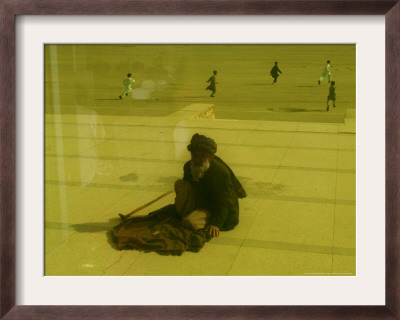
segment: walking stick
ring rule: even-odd
[[[172,190],[165,193],[153,200],[137,208],[131,212],[125,215],[124,215],[121,213],[119,213],[119,217],[124,221],[130,217],[130,216],[139,211],[147,207],[157,201],[171,193],[175,191],[173,190]]]

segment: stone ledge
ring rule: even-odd
[[[345,126],[339,127],[339,132],[342,133],[348,133],[355,134],[356,132],[356,109],[347,109],[344,121],[344,125]]]
[[[206,104],[196,103],[188,106],[176,112],[175,112],[168,116],[169,117],[185,119],[215,119],[214,106],[214,104]]]

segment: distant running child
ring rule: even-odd
[[[125,94],[127,97],[129,93],[132,92],[132,84],[136,81],[130,77],[132,77],[132,74],[130,73],[128,73],[127,76],[128,77],[123,80],[124,87],[125,85],[125,89],[124,91],[119,97],[122,101],[122,98]]]
[[[326,111],[329,111],[330,106],[330,102],[331,100],[333,105],[334,109],[336,106],[335,101],[336,103],[336,96],[335,89],[336,89],[335,85],[335,81],[333,81],[332,80],[331,85],[329,88],[329,94],[327,98],[327,107]]]
[[[208,90],[212,91],[212,95],[211,93],[210,97],[214,97],[214,95],[216,92],[216,78],[217,72],[216,70],[213,71],[213,75],[205,82],[210,83],[206,88],[206,90]]]
[[[278,64],[278,62],[275,62],[275,64],[272,68],[270,72],[270,74],[274,79],[272,84],[275,84],[277,81],[278,76],[279,76],[278,72],[281,73],[283,72],[279,69]]]
[[[320,85],[322,80],[326,77],[328,77],[328,83],[330,83],[331,78],[330,67],[331,69],[330,60],[327,60],[327,63],[318,81],[319,86]]]

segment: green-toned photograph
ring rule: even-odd
[[[44,48],[45,148],[45,276],[351,276],[356,276],[356,44],[300,44],[165,44],[161,45],[129,44],[45,44]]]

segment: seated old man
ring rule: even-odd
[[[238,198],[243,198],[247,195],[240,183],[228,165],[215,155],[217,148],[216,143],[212,139],[198,134],[194,134],[187,148],[191,153],[191,160],[185,163],[183,180],[178,180],[175,184],[176,199],[175,200],[175,206],[178,213],[183,219],[184,225],[196,230],[206,227],[206,231],[213,237],[218,237],[221,230],[225,231],[233,229],[239,222],[239,205]]]
[[[229,166],[215,154],[217,150],[217,145],[214,140],[203,135],[194,134],[187,148],[191,155],[191,160],[185,163],[183,169],[184,173],[183,178],[175,182],[176,203],[168,205],[145,216],[134,217],[124,221],[113,229],[113,235],[119,249],[132,248],[147,251],[154,251],[164,254],[173,254],[180,255],[184,250],[199,251],[211,237],[218,237],[221,231],[232,230],[239,222],[239,203],[238,199],[246,197],[246,192]]]

